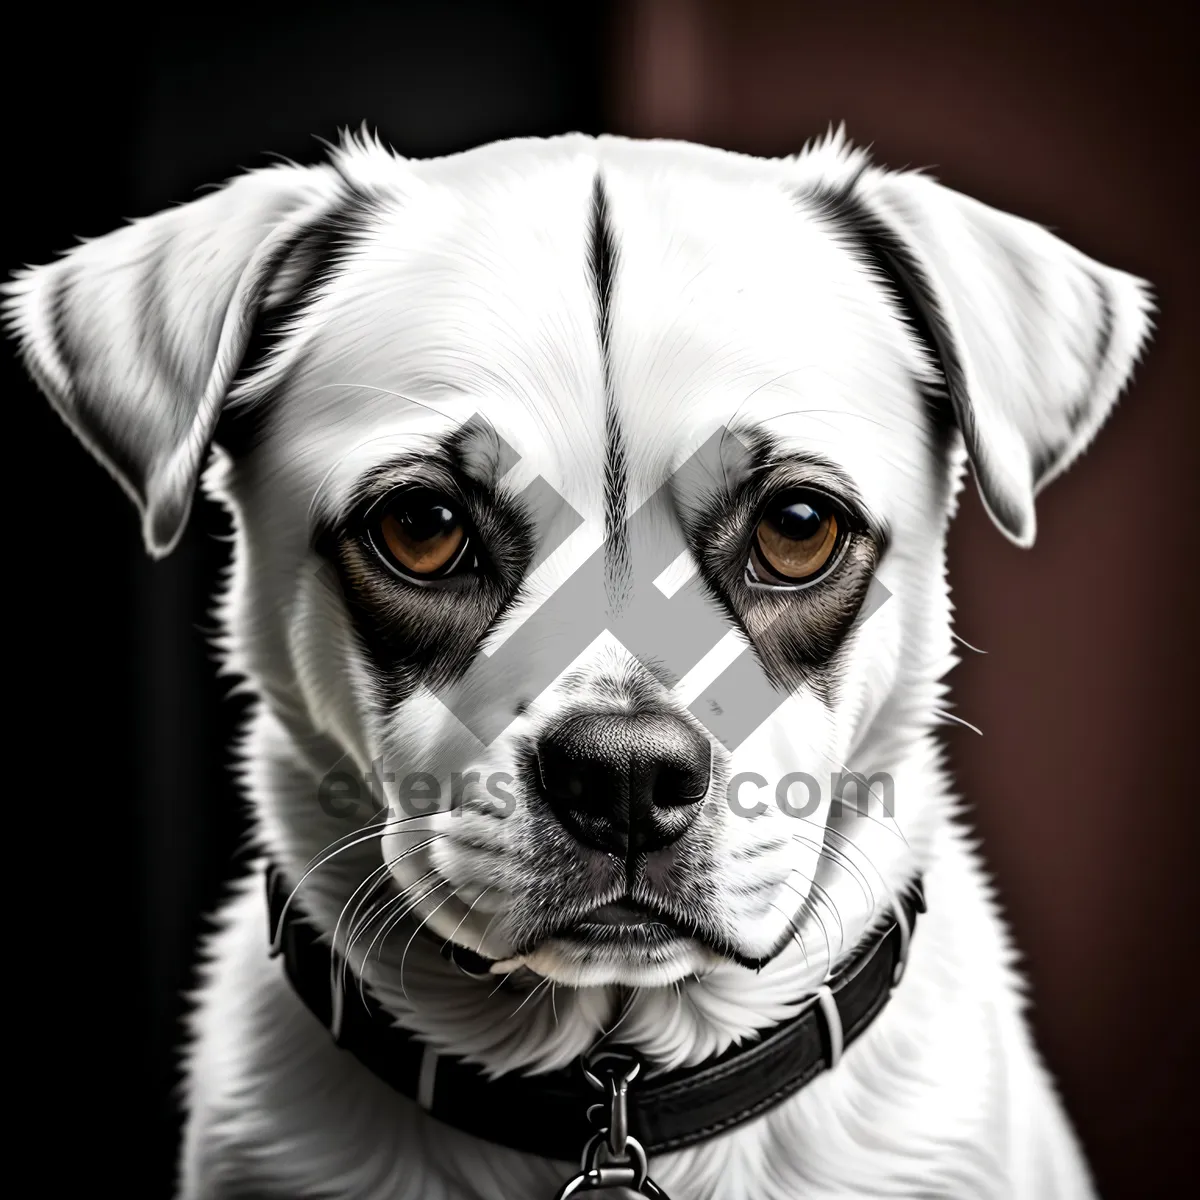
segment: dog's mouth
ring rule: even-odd
[[[642,904],[627,896],[604,904],[559,927],[545,939],[569,939],[593,945],[621,945],[636,941],[638,945],[661,944],[687,935],[670,916]]]
[[[553,943],[567,943],[586,951],[607,954],[634,952],[639,956],[665,950],[672,945],[687,942],[698,944],[724,958],[739,959],[738,950],[717,932],[696,921],[684,921],[664,908],[635,898],[628,894],[593,907],[526,940],[519,953],[527,956]]]

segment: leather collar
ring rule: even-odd
[[[335,1016],[330,984],[334,964],[331,949],[288,897],[290,890],[278,869],[269,865],[266,875],[272,945],[282,956],[291,986],[317,1019],[336,1034],[338,1044],[396,1091],[417,1102],[436,1119],[485,1140],[552,1160],[574,1162],[597,1130],[588,1113],[600,1098],[582,1063],[538,1076],[513,1073],[492,1079],[463,1059],[434,1052],[414,1034],[396,1025],[367,989],[360,1004],[357,988],[350,987]],[[628,1129],[650,1156],[693,1145],[733,1128],[773,1108],[837,1062],[845,1046],[857,1039],[885,1006],[903,970],[917,914],[926,911],[919,881],[897,902],[890,925],[870,937],[796,1016],[702,1064],[638,1078],[628,1089]]]

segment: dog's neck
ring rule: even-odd
[[[670,1068],[699,1063],[795,1013],[828,973],[885,919],[897,890],[924,866],[925,851],[946,805],[928,804],[925,828],[901,830],[894,820],[848,814],[825,838],[834,859],[853,865],[817,876],[825,899],[799,927],[799,934],[775,959],[757,973],[731,962],[664,988],[558,987],[524,970],[495,978],[470,977],[441,954],[436,941],[419,934],[414,923],[402,923],[382,939],[361,938],[350,948],[345,1003],[357,1003],[356,990],[364,981],[396,1019],[442,1051],[464,1056],[493,1072],[550,1070],[567,1065],[605,1035],[615,1033],[657,1067]],[[299,880],[312,860],[337,841],[343,848],[307,878],[296,899],[323,932],[344,947],[349,915],[366,889],[355,890],[381,865],[378,841],[367,833],[356,839],[345,818],[334,818],[313,802],[315,786],[312,738],[265,704],[252,720],[248,760],[259,765],[248,783],[253,794],[263,848],[292,882]],[[873,726],[882,732],[863,739],[858,749],[861,761],[891,774],[901,795],[919,787],[926,797],[946,795],[933,734],[882,713]]]

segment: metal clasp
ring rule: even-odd
[[[588,1111],[589,1120],[607,1116],[607,1122],[585,1145],[581,1158],[581,1170],[562,1185],[554,1200],[564,1200],[582,1193],[624,1187],[649,1200],[670,1200],[649,1176],[647,1155],[641,1143],[629,1133],[628,1108],[628,1088],[641,1072],[641,1062],[629,1052],[613,1049],[598,1049],[583,1057],[582,1066],[585,1077],[592,1086],[605,1094],[605,1103],[592,1106]]]

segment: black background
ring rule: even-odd
[[[22,481],[18,575],[23,581],[17,757],[32,765],[40,806],[24,814],[9,856],[35,863],[33,896],[18,894],[21,968],[34,999],[19,1049],[36,1052],[19,1108],[59,1149],[44,1165],[48,1193],[66,1189],[63,1175],[139,1195],[167,1196],[173,1179],[177,1116],[172,1098],[183,990],[190,985],[195,944],[241,846],[246,821],[230,775],[228,745],[240,711],[214,676],[208,643],[211,592],[225,555],[223,514],[201,500],[178,552],[156,564],[144,557],[133,511],[118,488],[75,442],[21,374],[11,353],[0,359],[8,402],[19,407],[19,436],[7,439],[8,477]],[[43,262],[72,243],[191,197],[198,189],[279,155],[316,162],[341,128],[369,122],[402,154],[443,154],[502,136],[600,130],[599,79],[606,17],[589,4],[370,4],[349,0],[335,5],[209,5],[191,14],[77,11],[43,37],[24,40],[21,93],[9,101],[20,141],[8,147],[10,196],[17,201],[6,265]]]
[[[991,742],[950,735],[956,768],[977,809],[1033,977],[1037,1030],[1109,1198],[1172,1195],[1194,1159],[1196,1022],[1194,820],[1190,732],[1195,712],[1195,354],[1179,313],[1195,314],[1194,161],[1184,57],[1194,32],[1163,3],[1104,20],[1065,2],[1006,17],[1008,6],[927,5],[882,36],[884,5],[814,10],[804,5],[706,4],[724,114],[685,128],[647,116],[637,74],[646,14],[687,4],[345,3],[322,5],[208,5],[202,10],[27,11],[7,50],[7,265],[43,262],[78,236],[97,236],[278,154],[313,162],[340,127],[368,121],[402,154],[445,153],[500,136],[568,131],[678,133],[773,154],[792,151],[831,116],[858,116],[856,132],[902,154],[949,110],[977,148],[969,127],[1017,107],[1052,44],[1083,65],[1051,94],[1091,138],[1082,152],[1101,180],[1143,171],[1128,267],[1149,274],[1170,299],[1160,323],[1166,366],[1151,359],[1135,401],[1149,417],[1128,418],[1041,514],[1050,548],[1021,559],[989,532],[970,498],[955,534],[960,629],[1011,641],[998,661],[964,668],[965,715],[1000,734]],[[9,689],[18,719],[10,726],[9,969],[17,979],[7,1078],[30,1141],[17,1143],[46,1194],[112,1185],[129,1195],[169,1195],[175,1151],[174,1051],[196,940],[237,855],[245,826],[225,750],[239,711],[214,678],[205,637],[215,573],[225,558],[220,515],[199,502],[181,549],[157,565],[143,557],[134,514],[119,490],[66,432],[8,355],[0,358],[6,405],[5,470],[11,483]],[[1102,554],[1146,556],[1137,524],[1121,526],[1114,552],[1100,506],[1149,499],[1156,517],[1158,567],[1116,588],[1110,571],[1085,576],[1106,596],[1099,604],[1067,603],[1080,574]],[[1144,804],[1137,828],[1156,831],[1121,854],[1101,845],[1086,814],[1056,828],[1053,803],[1078,782],[1070,752],[1114,763],[1108,784],[1087,779],[1087,811],[1126,814]],[[1070,211],[1036,195],[1045,167],[1006,146],[1001,201],[1045,221]],[[1008,31],[1000,72],[1014,87],[963,108],[980,63],[993,61],[988,19]],[[1020,805],[996,781],[1025,750],[1044,758]],[[1111,891],[1139,919],[1113,930],[1109,913],[1088,897]],[[1109,145],[1110,126],[1138,124],[1138,155]],[[787,77],[768,98],[774,126],[756,105],[773,68]],[[1068,527],[1082,540],[1053,549]],[[954,171],[954,145],[940,159]]]

